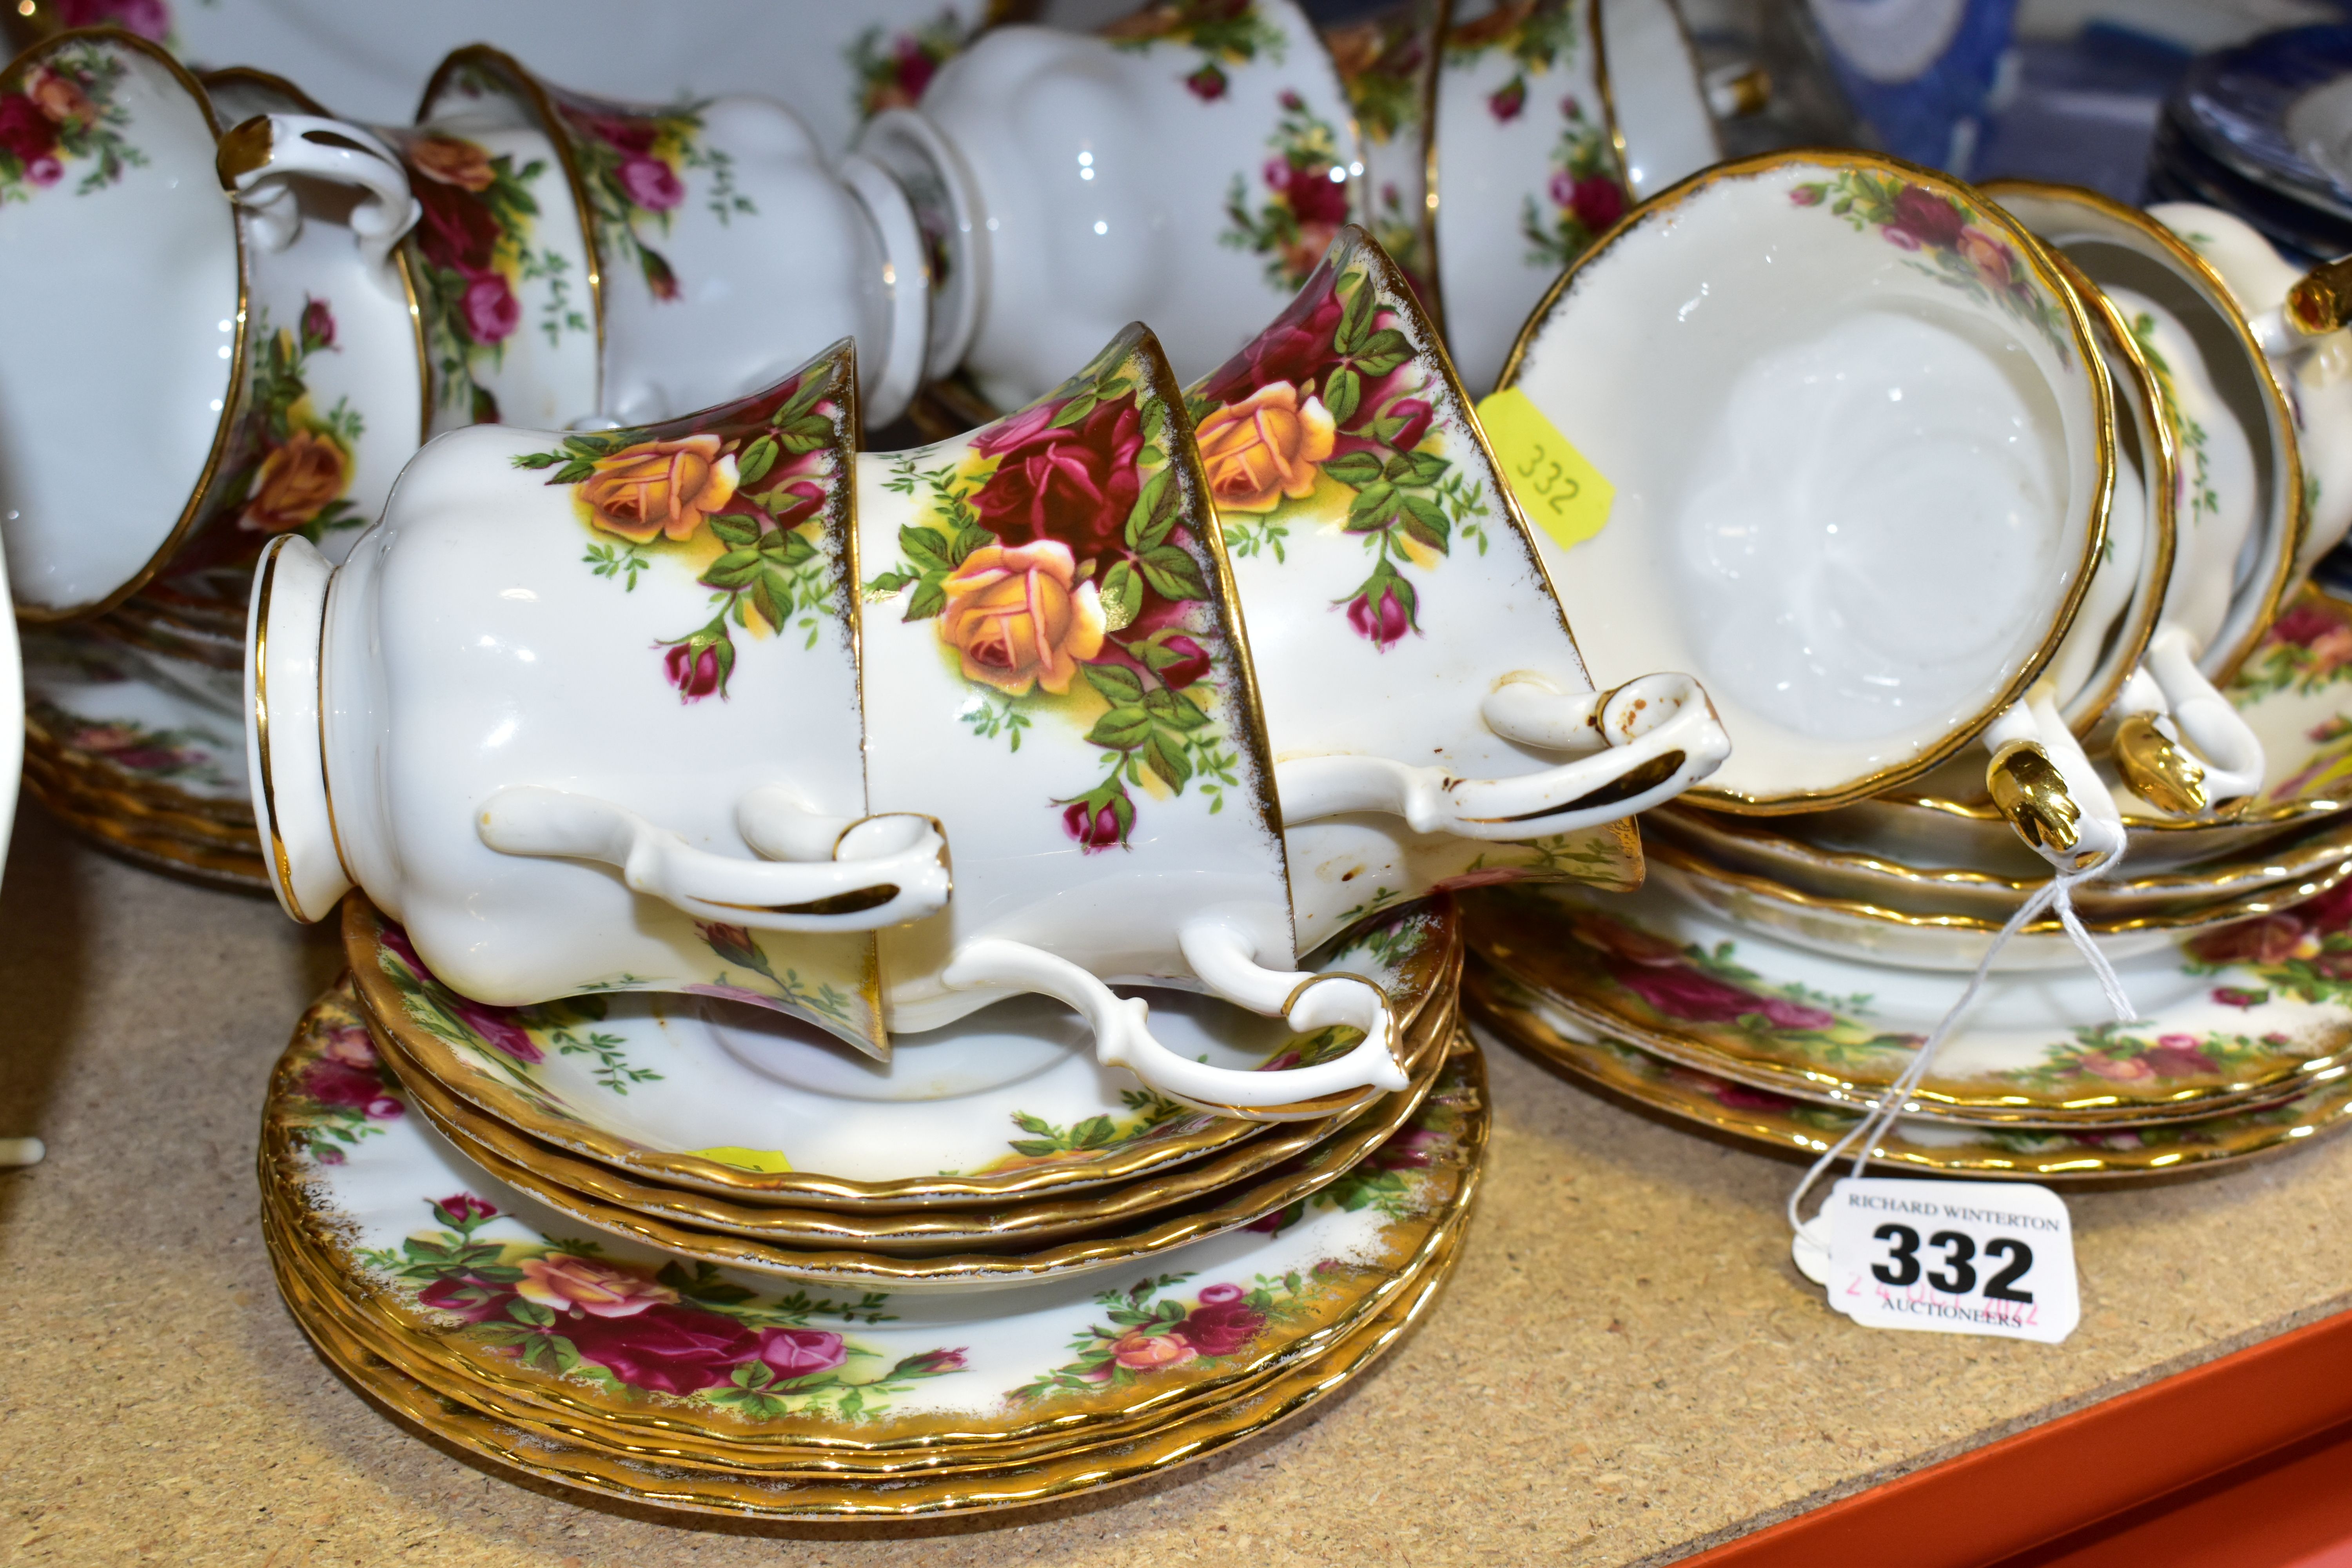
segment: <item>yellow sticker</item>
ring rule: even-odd
[[[787,1173],[793,1170],[787,1157],[780,1152],[752,1150],[731,1146],[721,1146],[689,1152],[721,1163],[746,1170],[766,1173]]]
[[[1598,534],[1608,521],[1614,489],[1519,388],[1510,388],[1491,395],[1477,405],[1477,414],[1507,480],[1528,517],[1561,546],[1568,549]]]

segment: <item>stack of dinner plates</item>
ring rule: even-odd
[[[354,895],[341,927],[352,971],[305,1014],[270,1087],[260,1159],[268,1241],[286,1301],[326,1359],[395,1417],[505,1470],[676,1513],[829,1519],[1003,1509],[1155,1474],[1266,1428],[1361,1373],[1410,1327],[1446,1277],[1475,1189],[1489,1116],[1479,1056],[1457,1029],[1461,921],[1443,899],[1375,917],[1322,950],[1318,964],[1373,978],[1392,998],[1410,1087],[1362,1093],[1314,1121],[1245,1122],[1183,1108],[1097,1064],[1082,1026],[1051,1004],[1004,1003],[930,1035],[902,1036],[883,1067],[770,1012],[688,994],[617,994],[508,1009],[460,998],[424,968],[399,927]],[[1151,1016],[1171,1045],[1221,1065],[1277,1065],[1318,1043],[1222,1003],[1158,993]]]

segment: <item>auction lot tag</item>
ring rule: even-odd
[[[1830,1303],[1864,1326],[2009,1337],[2054,1343],[2065,1340],[2079,1321],[2079,1295],[2068,1212],[2062,1197],[2046,1187],[2023,1184],[1851,1178],[1838,1181],[1825,1210],[1832,1223],[1826,1285]]]
[[[1501,467],[1526,515],[1565,550],[1598,534],[1609,519],[1614,488],[1568,440],[1524,392],[1511,388],[1491,395],[1477,405],[1477,414]]]

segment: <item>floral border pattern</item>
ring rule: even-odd
[[[1233,726],[1242,680],[1210,586],[1214,572],[1204,508],[1171,458],[1181,434],[1152,386],[1152,363],[1129,334],[1052,395],[971,437],[890,458],[885,489],[915,503],[917,519],[898,530],[898,558],[863,584],[868,604],[899,605],[903,622],[934,621],[941,652],[982,700],[964,713],[976,736],[1019,749],[1024,731],[1048,713],[1082,731],[1087,743],[1098,748],[1104,774],[1092,786],[1051,798],[1069,836],[1087,853],[1126,847],[1138,816],[1137,792],[1202,790],[1216,813],[1241,782]]]
[[[572,487],[575,508],[591,542],[583,563],[632,593],[645,571],[686,572],[711,592],[709,621],[658,644],[665,678],[686,703],[726,695],[738,654],[734,635],[780,635],[793,628],[810,649],[843,608],[837,593],[853,473],[848,456],[856,436],[846,359],[828,355],[751,399],[653,426],[568,436],[558,449],[517,455],[515,468],[553,471],[546,484]]]
[[[1264,333],[1187,395],[1204,467],[1232,552],[1244,559],[1268,552],[1282,561],[1290,528],[1336,526],[1361,541],[1371,559],[1369,575],[1339,602],[1353,630],[1379,650],[1419,631],[1420,586],[1460,540],[1486,553],[1493,509],[1481,480],[1460,471],[1443,450],[1449,421],[1442,374],[1408,334],[1412,313],[1358,244],[1337,244],[1303,290]]]
[[[1849,166],[1836,169],[1829,179],[1799,183],[1788,190],[1790,203],[1800,208],[1822,206],[1861,234],[1874,228],[1890,244],[1906,252],[1925,254],[1933,262],[1908,262],[1915,270],[1997,308],[2042,335],[2065,366],[2074,364],[2073,351],[2060,308],[2035,283],[2024,261],[2007,241],[1993,233],[1973,208],[1894,174]]]
[[[567,97],[556,100],[556,110],[568,133],[569,150],[587,195],[600,261],[608,268],[625,259],[637,268],[655,300],[674,301],[679,297],[679,280],[667,258],[650,240],[669,232],[674,212],[688,199],[687,173],[698,170],[710,176],[705,205],[722,226],[739,216],[757,216],[756,205],[736,188],[731,153],[704,145],[700,114],[691,106],[656,114],[640,113]]]
[[[91,163],[74,186],[77,195],[89,195],[119,182],[127,168],[147,164],[146,155],[123,134],[130,122],[128,110],[115,100],[128,67],[112,50],[94,41],[60,47],[25,68],[0,95],[0,205],[29,201],[35,193],[61,184],[70,164]]]
[[[851,74],[853,108],[860,123],[887,110],[914,108],[940,67],[962,50],[977,32],[965,24],[952,6],[946,6],[932,20],[894,33],[878,22],[866,28],[844,52]]]
[[[1251,64],[1262,57],[1277,65],[1283,62],[1286,42],[1281,30],[1264,16],[1253,0],[1159,0],[1100,29],[1098,34],[1122,49],[1146,54],[1163,42],[1195,50],[1198,67],[1181,79],[1188,89],[1205,103],[1223,99],[1231,87],[1226,67]]]

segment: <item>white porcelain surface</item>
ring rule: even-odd
[[[1294,290],[1356,207],[1361,172],[1347,97],[1312,26],[1289,0],[1257,0],[1236,30],[1248,40],[1230,47],[1204,37],[1212,24],[1171,7],[1155,7],[1098,38],[1017,25],[992,30],[940,70],[919,107],[961,160],[948,176],[969,184],[965,200],[987,299],[964,364],[997,407],[1017,407],[1040,396],[1129,321],[1147,319],[1167,344],[1180,376],[1197,377],[1234,352]]]
[[[687,26],[670,6],[649,0],[505,0],[491,9],[463,0],[412,0],[394,14],[349,6],[339,0],[164,0],[132,11],[152,16],[185,58],[206,67],[249,65],[289,77],[338,113],[385,123],[406,120],[436,64],[452,49],[477,41],[511,51],[554,79],[622,100],[656,103],[722,93],[758,92],[787,101],[811,124],[828,151],[840,152],[866,114],[919,95],[930,69],[986,18],[982,0],[860,0],[856,5],[776,5],[761,0],[701,0]]]
[[[1657,668],[1688,669],[1706,682],[1735,752],[1699,798],[1832,799],[1906,777],[1958,746],[2035,678],[2063,631],[2100,540],[2112,472],[2105,378],[2067,297],[2029,258],[2030,241],[1948,188],[1829,154],[1794,154],[1729,166],[1670,197],[1580,266],[1526,332],[1515,382],[1614,489],[1607,526],[1571,550],[1538,541],[1598,684]]]
[[[853,189],[803,119],[775,99],[741,93],[660,110],[594,100],[543,83],[535,96],[511,62],[488,52],[460,52],[443,67],[418,118],[427,131],[488,134],[491,151],[513,145],[518,172],[538,158],[551,165],[533,185],[543,205],[535,231],[563,223],[567,181],[585,196],[598,266],[593,284],[574,271],[560,311],[549,300],[519,311],[511,343],[535,328],[573,351],[601,349],[601,388],[586,405],[570,380],[554,404],[502,414],[560,426],[592,413],[628,426],[668,418],[759,390],[836,339],[856,337],[867,413],[878,425],[896,418],[912,394],[924,353],[926,273],[905,201],[887,177]],[[513,284],[534,282],[527,245]],[[900,244],[896,255],[886,247],[886,223]]]
[[[2343,539],[2352,521],[2352,328],[2308,338],[2293,332],[2279,318],[2287,290],[2302,277],[2301,270],[2287,263],[2251,225],[2225,211],[2192,204],[2158,204],[2148,211],[2175,232],[2218,272],[2234,303],[2262,335],[2273,368],[2292,401],[2309,511],[2308,531],[2297,557],[2297,570],[2303,573]]]
[[[379,525],[330,580],[304,541],[278,545],[257,576],[254,648],[247,668],[257,811],[279,858],[278,893],[297,918],[320,918],[344,885],[356,884],[408,929],[421,954],[452,985],[480,1001],[518,1005],[592,989],[708,989],[803,1015],[871,1050],[884,1049],[871,928],[939,905],[947,893],[938,839],[921,824],[902,834],[866,819],[854,625],[842,582],[849,562],[847,453],[855,423],[845,350],[758,398],[674,426],[581,437],[484,426],[444,437],[410,465]],[[721,528],[769,542],[735,550]],[[742,567],[716,595],[704,576]],[[858,893],[846,910],[811,903]],[[794,931],[787,960],[772,935]]]
[[[1723,158],[1692,47],[1672,0],[1598,0],[1611,107],[1624,147],[1626,180],[1636,200],[1645,200]]]
[[[0,177],[8,212],[0,230],[0,290],[10,300],[7,355],[0,365],[0,522],[17,604],[47,615],[96,605],[138,577],[191,518],[235,410],[236,358],[247,347],[240,327],[241,261],[236,219],[213,174],[215,132],[200,93],[156,55],[121,42],[84,39],[50,47],[27,59],[27,77],[7,87],[8,102],[35,110],[67,142]]]
[[[1249,633],[1276,766],[1298,949],[1308,952],[1364,910],[1444,886],[1568,873],[1604,882],[1633,876],[1629,834],[1608,826],[1679,793],[1715,767],[1728,746],[1699,691],[1657,676],[1612,702],[1593,692],[1512,492],[1504,482],[1402,276],[1360,230],[1349,229],[1286,312],[1250,346],[1188,392]],[[1621,728],[1607,721],[1648,700],[1638,719]]]

